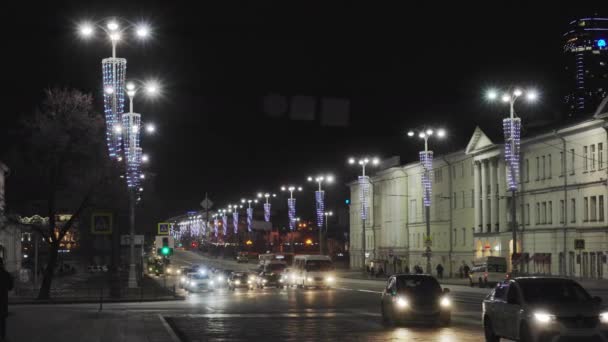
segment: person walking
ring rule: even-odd
[[[443,277],[443,273],[444,269],[442,265],[443,264],[439,264],[436,266],[436,270],[437,272],[438,278],[442,279]]]
[[[410,272],[409,266],[407,265],[406,264],[404,271],[405,274],[409,274]]]
[[[466,263],[463,268],[464,273],[464,277],[467,278],[469,277],[470,269],[470,268]]]
[[[0,316],[0,341],[5,341],[6,335],[6,321],[8,314],[8,292],[12,290],[14,285],[12,276],[5,270],[4,263],[2,258],[0,258]]]

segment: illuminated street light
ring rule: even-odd
[[[258,193],[258,198],[265,198],[265,202],[263,206],[264,208],[264,217],[266,222],[270,222],[271,208],[270,198],[272,198],[276,197],[276,194],[264,193]]]
[[[519,88],[515,88],[511,93],[507,92],[503,97],[503,102],[509,103],[509,118],[503,119],[503,128],[505,139],[505,155],[507,186],[507,190],[511,192],[511,215],[512,247],[512,258],[518,255],[517,244],[516,200],[516,194],[519,180],[520,158],[520,146],[521,124],[521,119],[516,116],[514,107],[516,102],[520,97],[524,96],[528,102],[533,102],[537,100],[538,94],[536,90],[532,89],[524,91]],[[512,269],[516,270],[516,264],[515,262]],[[482,231],[484,227],[481,227]]]
[[[421,178],[423,191],[423,203],[425,210],[426,232],[425,242],[426,248],[424,255],[426,256],[426,271],[429,275],[431,272],[431,245],[432,241],[430,239],[430,217],[431,195],[432,186],[431,173],[433,166],[433,151],[429,151],[428,146],[428,141],[430,137],[435,136],[438,138],[443,138],[446,134],[445,130],[440,128],[436,130],[437,134],[433,134],[435,130],[428,128],[421,130],[419,137],[424,140],[424,150],[419,152],[420,161],[424,172]]]
[[[329,183],[327,184],[333,183],[334,179],[333,175],[327,174],[329,175],[319,175],[314,178],[314,182],[318,183],[318,189],[315,193],[316,210],[317,224],[319,228],[323,226],[324,218],[323,214],[325,210],[325,193],[322,188],[322,183]],[[310,176],[306,179],[310,182],[313,182],[313,177]]]

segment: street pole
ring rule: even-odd
[[[431,248],[432,240],[430,240],[431,231],[430,226],[430,205],[426,205],[425,208],[426,232],[427,244],[425,253],[426,253],[426,274],[432,274],[431,265],[431,254],[432,250]],[[429,174],[429,170],[425,168],[425,174],[428,180]],[[430,195],[427,188],[426,193],[428,199]],[[425,142],[425,152],[428,156],[428,152],[426,149],[426,140]]]
[[[130,240],[130,259],[128,281],[128,288],[137,288],[136,266],[135,261],[135,189],[129,189],[129,208]]]
[[[517,234],[516,211],[516,190],[514,187],[512,190],[512,196],[511,219],[512,234],[513,246],[513,256],[517,256]],[[514,154],[515,152],[514,125],[514,104],[516,97],[512,97],[510,103],[510,117],[511,121],[510,130],[510,137],[511,153]],[[513,178],[516,170],[513,167],[513,163],[511,163],[511,174]],[[517,270],[514,263],[513,267],[513,271]]]

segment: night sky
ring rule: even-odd
[[[0,129],[9,129],[21,114],[38,105],[45,87],[57,85],[74,87],[96,95],[98,110],[102,111],[100,59],[110,54],[110,45],[102,39],[83,41],[76,36],[76,24],[82,19],[99,19],[112,15],[149,22],[154,28],[154,39],[144,44],[133,41],[118,46],[118,56],[128,58],[128,76],[139,78],[155,77],[163,83],[163,97],[153,101],[136,100],[135,109],[148,121],[157,123],[158,134],[144,138],[143,147],[152,159],[148,170],[156,174],[146,196],[156,196],[163,201],[161,210],[154,213],[159,219],[197,208],[206,191],[220,206],[260,191],[277,191],[282,182],[304,184],[306,175],[329,171],[335,174],[339,183],[328,189],[329,208],[341,206],[349,191],[344,184],[353,179],[358,170],[347,168],[346,157],[366,153],[387,157],[398,155],[405,161],[415,160],[421,142],[407,138],[406,130],[425,124],[446,127],[450,138],[432,145],[438,153],[463,148],[477,124],[492,134],[499,132],[500,119],[507,107],[488,105],[483,99],[483,90],[490,86],[534,86],[540,91],[542,101],[533,106],[522,105],[517,109],[528,126],[561,119],[562,98],[567,88],[563,76],[561,36],[571,18],[607,12],[600,8],[559,8],[490,2],[483,6],[458,2],[458,7],[447,7],[431,2],[393,8],[366,1],[361,7],[346,3],[340,6],[309,2],[301,7],[280,5],[216,6],[191,5],[181,2],[124,1],[120,2],[81,1],[70,4],[59,2],[5,10],[11,17],[3,19],[3,79],[11,97],[3,100]],[[323,124],[318,117],[312,121],[291,120],[289,105],[284,111],[279,102],[295,96],[347,100],[350,104],[349,124],[334,127]],[[265,100],[270,100],[272,109],[265,108]]]

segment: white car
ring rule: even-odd
[[[605,341],[608,336],[608,310],[603,309],[600,297],[591,297],[583,287],[573,280],[565,278],[537,277],[518,277],[498,284],[483,302],[483,308],[482,317],[486,342],[498,342],[501,338],[505,338],[525,342],[548,341],[561,341],[562,338],[573,341],[590,340]]]
[[[214,283],[212,279],[206,273],[204,274],[200,272],[194,273],[189,273],[186,281],[184,287],[188,292],[197,292],[203,290],[209,290],[213,288]]]

